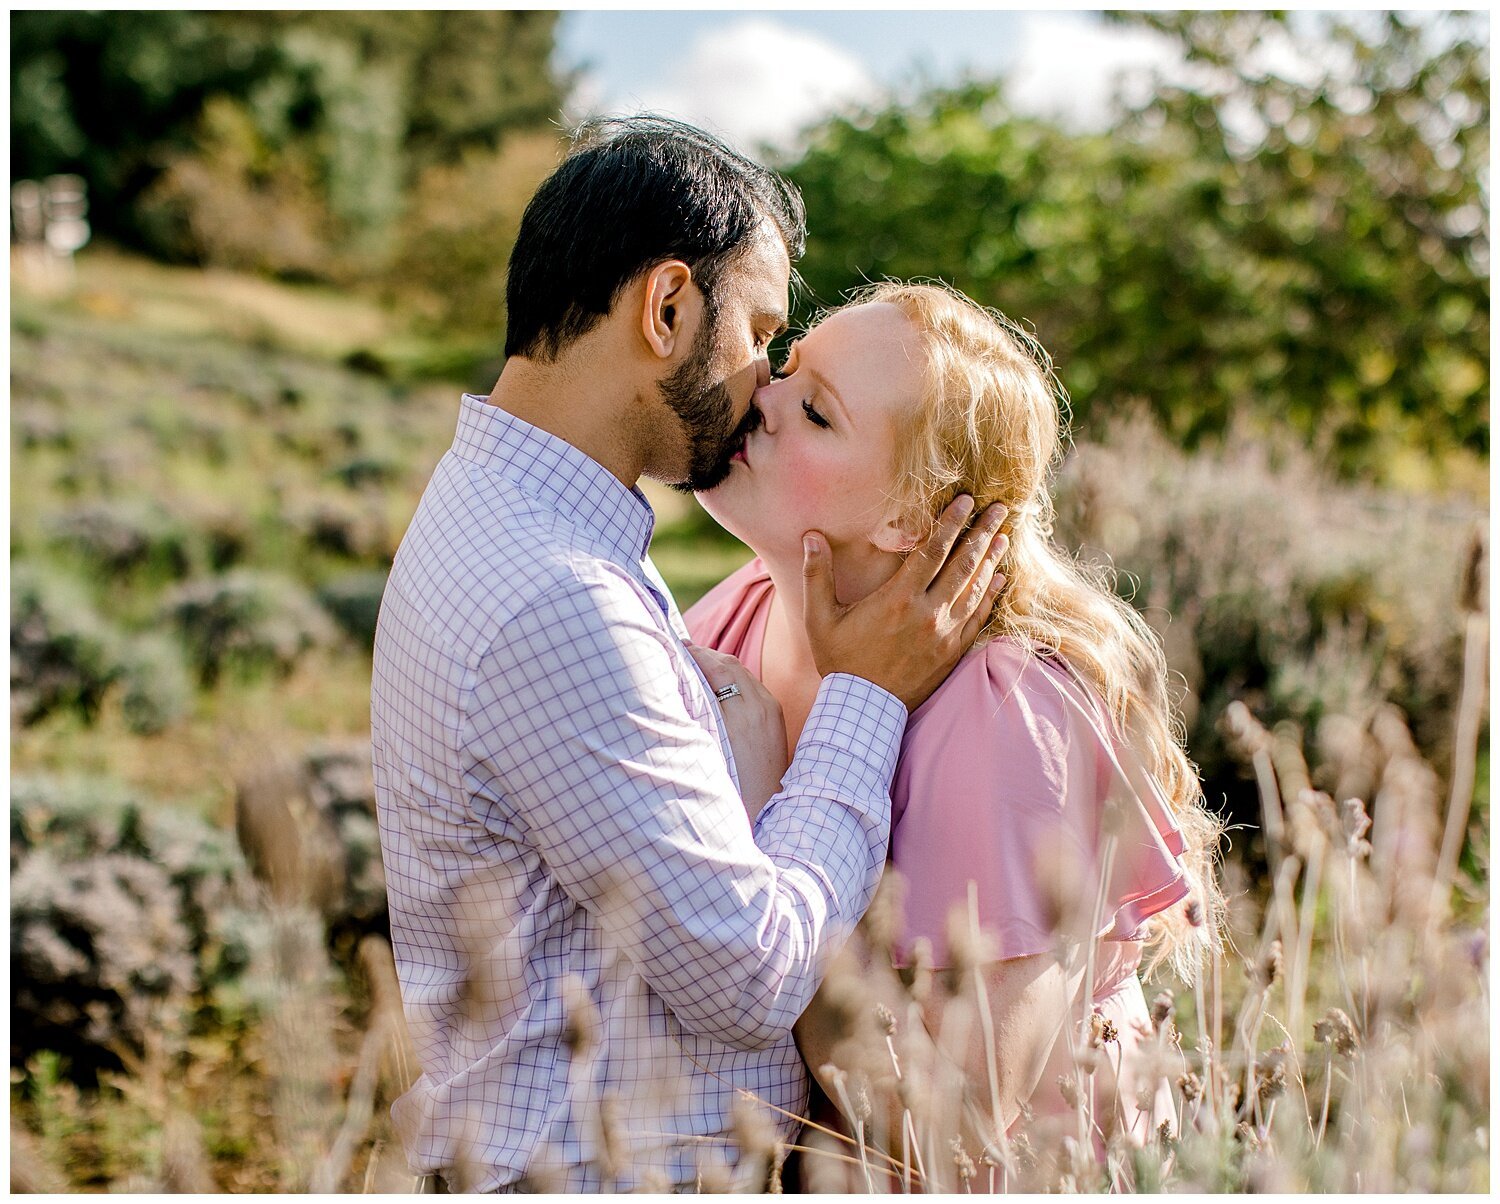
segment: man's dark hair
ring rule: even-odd
[[[751,245],[763,219],[775,224],[794,263],[805,248],[805,210],[796,188],[701,130],[667,118],[645,116],[595,119],[578,129],[568,155],[531,199],[524,213],[508,267],[506,354],[552,360],[567,345],[590,330],[611,308],[623,288],[657,263],[676,258],[687,264],[713,312],[713,291],[725,268]]]

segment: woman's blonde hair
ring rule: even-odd
[[[1013,322],[942,284],[880,282],[858,291],[847,304],[889,303],[899,308],[923,335],[926,393],[897,431],[898,472],[893,497],[912,529],[920,532],[961,491],[973,495],[977,511],[996,501],[1006,506],[1010,543],[1002,569],[1008,579],[980,636],[981,641],[1007,636],[1054,653],[1095,688],[1115,723],[1167,796],[1186,843],[1185,862],[1193,881],[1189,903],[1158,915],[1149,943],[1152,965],[1165,959],[1190,980],[1204,944],[1216,949],[1223,904],[1214,867],[1223,824],[1205,808],[1197,771],[1189,759],[1168,692],[1166,663],[1160,641],[1138,613],[1113,592],[1109,570],[1069,557],[1052,541],[1055,514],[1049,483],[1062,455],[1065,432],[1061,412],[1067,400],[1042,345]]]

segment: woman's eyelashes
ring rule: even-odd
[[[831,424],[812,404],[811,400],[805,400],[801,403],[803,412],[810,422],[822,429],[828,429]]]

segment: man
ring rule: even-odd
[[[754,423],[751,393],[768,380],[766,347],[785,324],[791,260],[803,247],[801,202],[779,179],[695,129],[653,118],[589,126],[525,211],[508,274],[506,364],[488,399],[464,397],[455,442],[436,469],[392,567],[376,638],[372,700],[373,753],[395,954],[422,1077],[392,1110],[413,1168],[469,1190],[602,1190],[691,1185],[707,1165],[735,1160],[735,1103],[743,1091],[794,1115],[806,1101],[806,1077],[790,1034],[827,958],[858,922],[882,870],[889,829],[888,789],[908,711],[932,691],[973,638],[1003,545],[994,514],[967,533],[944,565],[968,507],[958,504],[888,588],[850,609],[836,604],[826,545],[810,540],[808,625],[826,678],[789,768],[776,705],[741,666],[705,653],[702,671],[684,644],[681,617],[647,556],[653,515],[635,485],[642,474],[694,489],[712,487]]]

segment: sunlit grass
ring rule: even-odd
[[[1466,466],[1427,467],[1445,499],[1328,486],[1300,459],[1268,464],[1252,447],[1183,455],[1152,434],[1125,430],[1109,448],[1086,447],[1070,467],[1063,515],[1073,534],[1138,575],[1148,616],[1165,618],[1169,654],[1201,712],[1195,754],[1224,757],[1226,704],[1241,688],[1258,708],[1235,716],[1252,762],[1259,719],[1277,750],[1270,784],[1230,765],[1241,801],[1290,817],[1279,836],[1236,831],[1225,877],[1233,897],[1231,953],[1206,970],[1202,991],[1172,986],[1183,1054],[1213,1090],[1183,1103],[1191,1128],[1169,1149],[1115,1155],[1102,1169],[1066,1145],[1036,1146],[1037,1167],[1007,1166],[1011,1182],[1086,1189],[1114,1181],[1187,1190],[1484,1190],[1488,1116],[1479,1074],[1489,1059],[1481,992],[1487,953],[1476,941],[1488,908],[1488,753],[1482,738],[1456,886],[1432,908],[1445,803],[1411,784],[1451,773],[1463,752],[1455,721],[1485,733],[1486,705],[1461,691],[1464,631],[1483,627],[1455,606],[1463,544],[1475,519]],[[350,351],[407,337],[379,305],[329,291],[167,269],[92,250],[80,260],[80,292],[68,299],[13,294],[12,534],[16,557],[79,585],[96,619],[124,647],[149,637],[181,638],[163,609],[173,587],[241,568],[285,575],[309,600],[332,581],[379,579],[434,463],[452,438],[459,383],[391,382],[338,364]],[[384,945],[321,949],[322,918],[260,901],[263,920],[282,937],[261,947],[250,970],[162,1023],[159,1043],[82,1086],[42,1050],[26,1050],[12,1077],[12,1158],[27,1183],[55,1190],[405,1190],[411,1186],[385,1110],[414,1072],[398,1026]],[[92,718],[67,706],[26,727],[12,720],[12,773],[112,782],[152,807],[181,809],[228,831],[242,784],[275,758],[294,762],[324,741],[360,740],[369,729],[369,649],[345,635],[302,651],[284,672],[228,669],[155,732],[132,729],[115,682]],[[749,550],[710,530],[690,498],[647,484],[659,521],[653,555],[684,607],[749,558]],[[57,523],[90,504],[159,541],[168,538],[132,511],[149,501],[188,550],[115,571]],[[1228,1092],[1282,1041],[1286,1025],[1295,1054],[1272,1107],[1239,1115]],[[1237,639],[1272,663],[1250,688],[1204,675]],[[935,1113],[913,1112],[914,1127],[942,1165],[927,1182],[959,1186],[957,1160]],[[1376,821],[1374,858],[1343,842],[1342,807],[1357,788]],[[1332,1056],[1312,1028],[1331,1006],[1355,1018],[1359,1057]],[[815,1157],[829,1185],[878,1156],[832,1138],[840,1153]],[[1414,755],[1380,702],[1396,687],[1407,691]],[[849,1075],[883,1073],[884,1044],[853,1052]],[[766,1168],[782,1153],[752,1124],[743,1136]],[[1284,970],[1264,984],[1250,975],[1280,939]],[[1323,796],[1286,789],[1300,757]],[[1293,712],[1308,719],[1301,734],[1270,722]],[[1262,879],[1260,858],[1294,871]],[[1396,858],[1398,847],[1417,847],[1428,861]]]

